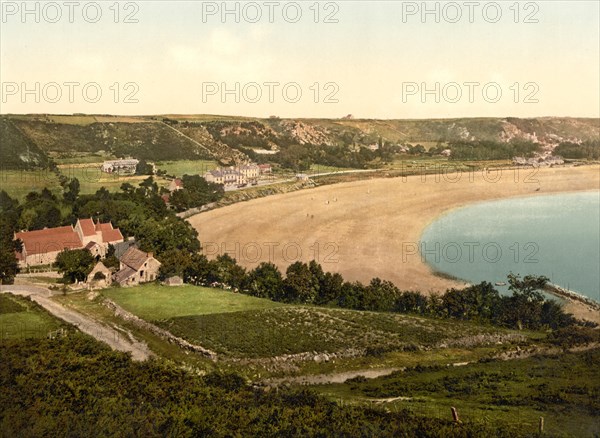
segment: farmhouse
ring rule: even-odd
[[[130,247],[120,258],[120,269],[115,275],[114,280],[122,286],[134,286],[146,282],[154,281],[157,277],[161,263],[153,257],[153,254],[144,252],[134,247]]]
[[[179,178],[174,178],[170,183],[168,189],[171,193],[176,191],[179,190],[183,189],[183,183],[181,179]]]
[[[114,229],[111,223],[96,223],[91,219],[79,219],[75,226],[66,226],[33,231],[15,233],[15,238],[22,241],[22,251],[16,254],[20,267],[46,265],[54,263],[59,253],[65,249],[88,249],[94,256],[105,257],[108,245],[123,242],[123,237],[119,229]]]
[[[119,160],[105,161],[102,166],[101,170],[106,173],[131,174],[135,174],[139,160],[135,159],[122,159],[124,160]]]

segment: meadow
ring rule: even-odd
[[[78,164],[60,165],[59,168],[61,174],[69,178],[76,178],[80,181],[81,194],[93,194],[102,187],[106,188],[109,192],[119,192],[122,184],[127,183],[137,187],[140,183],[148,177],[147,175],[122,175],[105,173],[101,171],[101,163],[87,163],[83,164]],[[155,182],[160,186],[168,186],[170,182],[163,178],[154,177]]]
[[[59,329],[63,324],[51,316],[36,304],[24,298],[15,296],[8,294],[0,294],[0,342],[11,339],[45,338],[49,332]]]
[[[168,175],[179,177],[186,175],[198,175],[202,176],[205,172],[215,169],[219,167],[217,161],[205,160],[180,160],[176,161],[161,161],[155,163],[157,170],[162,170],[166,171]]]
[[[364,312],[341,309],[283,304],[222,290],[191,286],[172,288],[154,285],[147,285],[128,289],[119,288],[103,291],[104,296],[113,300],[127,310],[170,331],[177,336],[215,351],[227,357],[264,358],[288,354],[295,354],[307,352],[352,354],[361,356],[365,354],[375,356],[394,351],[414,351],[446,345],[459,345],[467,339],[478,337],[473,346],[487,344],[497,334],[510,335],[514,332],[472,324],[388,313]]]
[[[350,404],[378,405],[392,411],[406,409],[415,414],[432,418],[449,418],[451,406],[458,409],[460,419],[464,421],[483,421],[488,424],[503,425],[518,425],[521,431],[533,433],[537,431],[540,417],[544,417],[545,431],[552,436],[597,436],[600,431],[598,416],[600,405],[600,371],[597,365],[600,360],[600,349],[590,351],[550,356],[536,356],[524,359],[507,361],[483,361],[462,366],[449,367],[433,366],[419,366],[371,380],[360,378],[351,379],[342,384],[332,384],[312,387],[317,391],[335,400],[342,398]]]
[[[58,176],[49,170],[3,170],[0,171],[0,190],[4,190],[12,197],[23,200],[28,193],[32,191],[40,191],[46,187],[55,194],[60,194],[62,190],[59,183]]]

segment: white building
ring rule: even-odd
[[[102,172],[109,173],[128,174],[132,174],[136,172],[137,166],[139,164],[139,160],[135,159],[122,159],[124,160],[119,160],[105,161],[101,168]]]

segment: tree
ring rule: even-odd
[[[508,275],[509,289],[513,294],[510,298],[504,301],[502,316],[503,322],[511,326],[521,329],[525,327],[534,328],[539,328],[541,324],[542,305],[544,301],[544,295],[540,292],[545,286],[550,279],[543,276],[525,276],[522,280],[520,276],[512,273]]]
[[[79,195],[80,191],[80,181],[76,178],[72,178],[64,187],[63,198],[66,202],[70,204],[74,203]]]
[[[12,284],[16,275],[19,271],[18,262],[15,256],[15,252],[12,249],[12,245],[7,245],[8,242],[2,242],[0,245],[3,245],[0,249],[0,284]]]
[[[343,277],[338,273],[331,273],[327,272],[320,281],[319,292],[316,304],[327,304],[336,302],[339,298],[341,294],[343,282]]]
[[[200,244],[197,231],[187,222],[175,216],[170,216],[162,220],[149,219],[143,222],[136,233],[140,247],[144,252],[153,252],[157,257],[169,250],[177,250],[191,252],[196,252],[200,250]]]
[[[296,262],[289,266],[286,272],[286,278],[284,282],[285,298],[288,302],[314,303],[318,295],[319,287],[318,279],[314,275],[307,264],[300,262]]]
[[[283,295],[283,280],[282,275],[277,266],[272,263],[263,262],[248,274],[246,281],[245,287],[250,295],[277,300],[281,299]]]
[[[380,311],[391,311],[394,307],[396,299],[400,294],[400,292],[394,284],[388,281],[383,281],[378,278],[374,278],[364,290],[362,306],[363,310]]]
[[[487,282],[482,283],[459,290],[453,288],[447,291],[442,297],[442,307],[448,316],[459,319],[470,320],[490,321],[500,311],[500,297],[498,292],[494,289],[492,284]]]
[[[246,274],[245,269],[238,265],[235,259],[227,254],[223,254],[218,256],[214,261],[208,262],[212,272],[213,280],[236,289],[241,289],[246,280],[245,278]]]
[[[153,175],[153,166],[147,163],[147,161],[143,159],[140,159],[136,167],[135,175]]]
[[[191,261],[190,265],[185,268],[183,274],[183,279],[185,283],[197,285],[205,285],[209,284],[210,270],[210,264],[205,255],[198,254],[196,253],[191,255]]]
[[[78,249],[72,250],[66,249],[59,253],[55,262],[59,273],[62,273],[64,281],[69,283],[73,283],[77,281],[85,281],[88,275],[91,271],[95,262],[95,259],[89,251],[84,249]]]
[[[209,203],[219,201],[224,195],[224,187],[220,184],[210,183],[198,175],[184,175],[182,179],[183,188],[172,193],[170,197],[170,203],[176,210],[181,211],[191,208],[200,207]]]
[[[159,271],[158,278],[163,281],[169,277],[176,276],[184,277],[184,272],[189,269],[193,262],[192,255],[188,252],[181,251],[176,249],[170,249],[162,254],[159,258],[161,265]]]

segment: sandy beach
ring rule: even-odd
[[[328,271],[341,273],[345,279],[367,282],[376,277],[392,281],[402,290],[439,291],[462,283],[437,276],[423,260],[419,252],[421,232],[436,218],[451,210],[471,203],[512,197],[592,190],[600,190],[600,166],[595,166],[534,169],[526,168],[439,175],[420,175],[403,178],[369,179],[348,183],[337,184],[249,201],[203,213],[187,219],[198,231],[205,253],[209,258],[227,252],[243,266],[251,268],[264,261],[271,261],[284,271],[292,263],[299,260],[307,262],[315,258]]]

